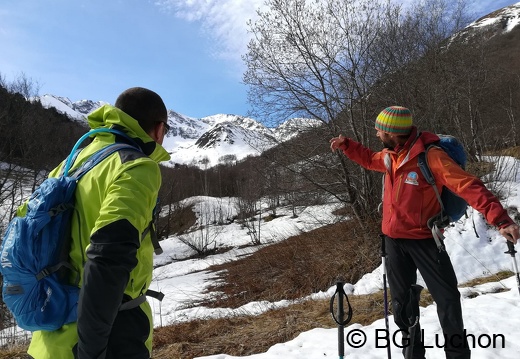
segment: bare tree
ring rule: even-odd
[[[390,97],[404,99],[412,93],[405,82],[398,79],[403,67],[412,68],[420,58],[439,45],[453,31],[463,25],[464,3],[460,0],[455,5],[445,0],[430,0],[417,2],[414,7],[405,11],[399,6],[387,1],[369,0],[327,0],[310,2],[302,0],[267,0],[267,11],[258,11],[258,20],[249,24],[253,39],[244,58],[247,68],[243,81],[249,85],[249,99],[257,115],[277,122],[293,115],[321,120],[321,130],[311,129],[303,141],[291,142],[286,152],[291,154],[294,163],[300,162],[298,174],[322,190],[338,197],[351,207],[353,213],[358,220],[374,215],[380,196],[380,176],[351,165],[342,155],[332,156],[328,152],[328,139],[341,133],[369,146],[377,144],[373,130],[373,121],[378,112],[389,104]],[[391,92],[374,91],[379,88],[392,88]]]
[[[201,202],[196,204],[187,204],[187,206],[196,207],[195,211],[198,213],[197,222],[195,226],[188,232],[178,237],[180,241],[187,245],[196,252],[198,256],[202,257],[214,252],[217,248],[217,237],[222,233],[223,229],[222,225],[217,225],[224,215],[222,211],[222,205],[218,206],[212,206],[205,202]]]
[[[254,39],[249,44],[248,53],[244,58],[248,68],[243,80],[250,86],[249,97],[252,104],[264,116],[271,118],[283,118],[297,115],[318,119],[325,126],[320,138],[306,137],[312,141],[290,147],[291,154],[301,160],[308,158],[313,148],[320,148],[315,155],[323,154],[327,139],[344,131],[360,141],[368,138],[365,126],[359,126],[367,116],[366,99],[369,84],[373,82],[369,70],[371,62],[370,51],[384,20],[386,6],[376,1],[361,0],[308,2],[300,0],[271,0],[266,3],[270,10],[259,13],[259,21],[250,24]],[[347,194],[344,198],[352,205],[357,216],[361,218],[368,210],[358,201],[359,197],[350,180],[359,173],[352,173],[342,158],[338,156],[339,170],[344,174],[335,176],[344,183]],[[317,182],[312,176],[309,180]]]
[[[28,77],[25,73],[21,72],[12,82],[7,82],[4,77],[0,77],[0,84],[4,87],[11,93],[17,93],[23,96],[28,100],[35,97],[39,95],[40,86],[38,82]]]
[[[246,230],[250,238],[253,245],[260,245],[262,242],[261,232],[262,222],[262,213],[261,209],[262,199],[260,198],[249,198],[239,197],[236,203],[239,220],[241,224]]]

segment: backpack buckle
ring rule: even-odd
[[[430,230],[434,228],[434,227],[442,229],[446,228],[451,222],[451,221],[448,215],[441,212],[436,215],[432,216],[427,222],[427,225]]]

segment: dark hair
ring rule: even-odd
[[[126,90],[119,95],[116,101],[115,106],[138,121],[138,122],[145,132],[149,133],[153,128],[157,122],[167,122],[167,110],[162,98],[156,93],[143,87],[134,87]]]

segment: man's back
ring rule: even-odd
[[[71,224],[72,244],[70,254],[72,264],[79,270],[81,291],[78,308],[78,324],[74,323],[54,332],[35,332],[29,352],[34,358],[73,358],[72,353],[78,351],[80,357],[97,357],[106,350],[106,356],[147,358],[151,349],[151,309],[146,301],[135,309],[119,312],[119,307],[122,303],[144,294],[151,282],[153,266],[153,247],[148,229],[151,223],[161,181],[160,171],[157,162],[168,159],[168,154],[141,129],[135,120],[123,112],[110,106],[105,106],[88,117],[91,127],[115,126],[137,141],[146,154],[133,150],[122,150],[111,155],[82,178],[76,190],[76,210]],[[98,134],[92,143],[82,150],[74,166],[80,164],[96,151],[116,141],[126,141],[111,134]],[[143,342],[125,340],[129,337],[148,338]],[[78,341],[78,332],[82,339],[78,347],[72,350]],[[52,171],[51,176],[57,175],[61,168]],[[90,345],[81,345],[82,341]]]

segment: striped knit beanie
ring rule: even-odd
[[[385,109],[377,116],[375,124],[375,129],[391,134],[406,135],[410,133],[412,128],[412,116],[410,110],[404,107],[398,106],[392,106]]]

